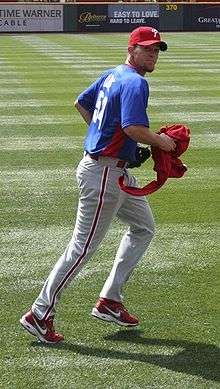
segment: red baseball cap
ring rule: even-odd
[[[163,41],[161,41],[161,38],[159,33],[155,28],[149,27],[145,26],[147,27],[139,27],[133,30],[130,35],[128,43],[128,47],[131,47],[137,44],[143,46],[149,46],[153,44],[158,43],[160,44],[160,50],[162,51],[166,51],[167,49],[167,43]]]

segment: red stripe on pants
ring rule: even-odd
[[[56,296],[59,292],[64,286],[75,270],[80,264],[82,260],[85,256],[87,253],[88,248],[91,242],[96,230],[98,223],[101,211],[104,201],[104,196],[106,188],[109,167],[105,167],[103,172],[100,189],[98,202],[94,218],[91,227],[89,234],[87,239],[82,253],[68,272],[55,291],[52,298],[52,301],[45,314],[43,318],[44,319],[46,319],[49,315],[54,305]]]

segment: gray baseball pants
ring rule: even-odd
[[[143,255],[150,243],[154,233],[154,222],[151,210],[149,205],[145,198],[132,196],[120,190],[118,183],[118,177],[124,174],[128,184],[133,186],[136,185],[135,178],[129,174],[128,170],[116,167],[118,160],[114,158],[100,157],[98,161],[92,159],[87,154],[81,161],[78,166],[76,175],[80,193],[78,208],[75,226],[72,237],[65,251],[58,261],[49,275],[38,297],[35,301],[32,307],[33,313],[40,319],[45,319],[54,314],[56,305],[63,290],[77,274],[85,263],[86,263],[95,251],[105,236],[114,216],[118,217],[130,227],[124,235],[119,246],[112,269],[106,281],[99,296],[117,301],[122,301],[121,291],[124,284],[137,264],[138,261]]]

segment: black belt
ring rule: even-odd
[[[127,164],[127,162],[122,160],[118,160],[115,166],[120,168],[124,168]],[[95,160],[98,161],[100,157],[105,157],[103,156],[96,156],[88,153],[88,154],[90,157],[90,158]],[[110,156],[109,158],[111,158]],[[114,159],[113,157],[112,159]]]

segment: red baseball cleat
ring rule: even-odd
[[[96,304],[92,311],[92,315],[97,318],[110,322],[113,322],[119,325],[124,326],[136,326],[139,324],[139,320],[134,316],[128,313],[128,312],[125,308],[122,303],[112,300],[104,298],[99,298],[99,299]]]
[[[44,320],[40,320],[31,312],[33,311],[28,311],[20,320],[20,322],[25,329],[31,334],[37,337],[40,341],[44,343],[55,344],[63,340],[64,338],[63,334],[56,333],[54,328],[53,321],[53,317],[49,317],[49,318]]]

